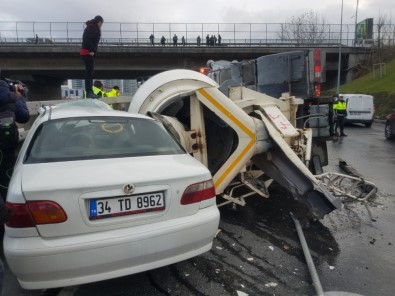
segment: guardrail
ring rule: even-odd
[[[301,34],[292,24],[282,23],[126,23],[106,22],[102,28],[102,44],[107,44],[141,46],[151,46],[149,36],[154,34],[154,45],[160,45],[161,36],[166,37],[166,46],[174,46],[173,39],[174,35],[178,36],[177,46],[182,45],[182,35],[185,39],[185,45],[197,46],[197,36],[201,37],[201,46],[206,46],[206,37],[217,36],[222,38],[221,44],[229,46],[250,46],[274,44],[278,45],[285,44],[289,45],[320,44],[335,45],[341,43],[346,46],[365,45],[355,39],[355,24],[342,24],[342,37],[340,39],[340,24],[324,24],[318,25],[318,31],[308,30],[310,25],[297,25],[303,27]],[[86,24],[82,22],[12,22],[0,21],[0,44],[4,45],[8,43],[49,45],[58,44],[81,44],[82,33]],[[373,35],[379,37],[382,43],[393,45],[395,37],[395,25],[390,24],[381,26],[379,35],[376,26]],[[372,41],[378,38],[373,37]]]

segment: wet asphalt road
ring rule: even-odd
[[[230,205],[221,208],[220,230],[213,244],[212,250],[200,256],[169,266],[143,273],[106,281],[84,285],[52,294],[55,295],[95,296],[108,295],[208,295],[315,295],[315,291],[306,265],[294,224],[288,213],[292,211],[300,217],[303,224],[304,233],[320,278],[324,291],[342,291],[364,295],[394,295],[393,284],[395,277],[395,214],[395,141],[386,141],[383,134],[384,125],[376,122],[371,128],[355,125],[346,127],[345,131],[349,136],[336,142],[328,142],[330,165],[325,167],[325,171],[339,171],[338,163],[340,158],[356,169],[364,178],[375,183],[380,188],[377,197],[365,204],[358,202],[345,200],[344,209],[333,212],[320,221],[312,222],[303,219],[304,208],[299,206],[288,193],[279,188],[272,188],[272,196],[268,199],[250,197],[245,207],[234,208]],[[21,289],[10,271],[6,270],[3,286],[3,296],[41,295],[42,291],[29,291]]]

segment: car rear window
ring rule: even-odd
[[[181,146],[175,141],[165,129],[162,124],[156,121],[142,118],[114,117],[87,117],[83,118],[71,118],[55,120],[51,120],[44,123],[37,129],[28,148],[24,161],[26,163],[36,163],[68,161],[87,159],[96,159],[160,155],[185,153]]]

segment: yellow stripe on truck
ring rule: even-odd
[[[216,109],[238,126],[241,130],[249,136],[251,140],[248,144],[228,167],[225,171],[215,182],[215,187],[218,187],[229,174],[237,165],[243,158],[247,154],[249,150],[253,148],[255,143],[255,133],[247,127],[239,120],[228,110],[203,89],[199,89],[198,92],[207,99],[210,103],[214,105]]]

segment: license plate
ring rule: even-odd
[[[89,219],[92,220],[104,218],[121,216],[130,215],[148,212],[153,211],[161,211],[165,209],[164,192],[155,192],[153,193],[149,193],[138,195],[128,196],[124,196],[112,198],[96,199],[91,199],[89,202]]]
[[[350,115],[361,115],[361,112],[356,112],[352,111],[351,110]]]

